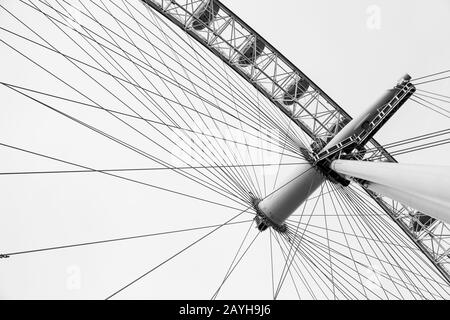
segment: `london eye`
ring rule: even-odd
[[[188,299],[448,299],[450,295],[450,158],[450,72],[447,58],[450,47],[443,45],[428,62],[405,58],[414,54],[407,43],[449,38],[450,6],[444,2],[432,30],[438,33],[432,39],[401,24],[388,35],[378,34],[374,46],[378,60],[343,61],[331,75],[326,60],[339,51],[338,41],[332,46],[336,52],[315,48],[321,33],[306,16],[314,14],[306,8],[294,22],[295,30],[282,25],[283,39],[272,38],[218,0],[115,0],[111,1],[21,0],[0,3],[1,99],[0,177],[2,230],[0,237],[0,298]],[[385,58],[394,75],[382,75]],[[273,15],[290,15],[288,4]],[[274,29],[265,14],[261,24]],[[313,76],[330,78],[324,85]],[[255,17],[261,8],[251,7]],[[363,71],[358,66],[373,63]],[[360,77],[349,82],[355,73]]]

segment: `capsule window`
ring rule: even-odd
[[[250,41],[249,41],[241,51],[241,54],[238,61],[240,65],[247,66],[253,64],[261,55],[265,48],[265,44],[263,40],[258,38],[254,38]]]
[[[209,0],[202,4],[194,15],[194,20],[192,24],[192,26],[194,29],[199,31],[202,30],[211,24],[213,20],[215,20],[220,9],[220,8],[217,2],[213,0]]]
[[[293,104],[301,98],[309,88],[309,84],[307,80],[302,78],[298,80],[297,80],[289,85],[285,92],[283,97],[283,101],[285,105],[291,105]]]

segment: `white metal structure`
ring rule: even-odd
[[[433,166],[376,162],[357,161],[347,160],[335,160],[331,165],[332,169],[347,176],[365,180],[364,186],[368,189],[376,193],[389,197],[414,208],[437,219],[450,223],[450,200],[448,195],[450,188],[450,167],[442,166]]]

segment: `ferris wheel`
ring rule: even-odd
[[[0,144],[2,154],[1,187],[4,198],[1,210],[5,223],[0,248],[0,297],[155,298],[386,299],[448,299],[450,295],[450,175],[449,166],[402,163],[395,157],[425,150],[445,149],[450,142],[448,125],[450,96],[433,90],[433,85],[449,81],[450,69],[423,76],[403,75],[374,104],[352,117],[299,68],[221,2],[216,0],[118,0],[110,1],[22,0],[0,4],[0,41],[2,60],[1,93],[5,103]],[[404,108],[412,104],[438,117],[444,127],[382,144],[374,136]]]

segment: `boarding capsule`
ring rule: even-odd
[[[417,213],[415,216],[416,219],[413,220],[412,227],[413,231],[418,232],[422,231],[425,228],[427,228],[433,224],[436,220],[436,219],[421,213]]]
[[[209,0],[202,4],[199,8],[194,15],[194,19],[192,25],[194,29],[199,31],[202,30],[211,24],[211,23],[216,17],[220,9],[220,8],[217,2],[213,0]]]
[[[243,66],[247,66],[253,64],[261,55],[265,48],[265,44],[263,40],[256,37],[255,37],[245,45],[241,52],[241,55],[239,56],[238,63]]]
[[[283,101],[285,105],[292,105],[302,97],[308,89],[309,88],[309,84],[307,80],[302,78],[300,78],[300,79],[290,84],[287,89],[283,97]]]

